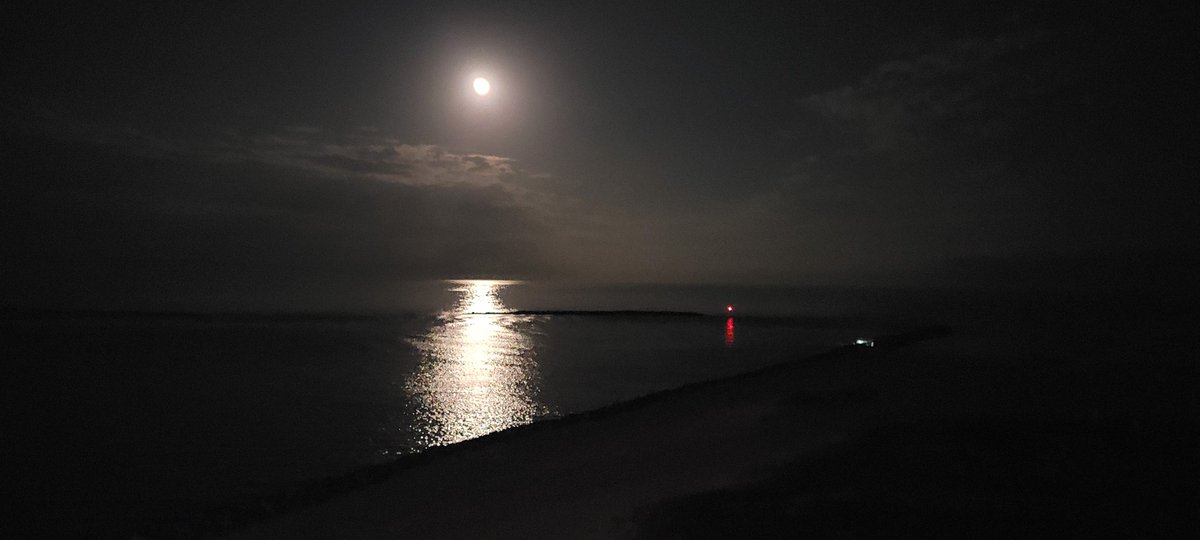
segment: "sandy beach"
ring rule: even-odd
[[[1200,533],[1197,507],[1197,371],[1178,345],[1151,340],[1078,342],[1051,346],[1053,332],[1011,334],[957,332],[946,337],[935,331],[865,347],[848,347],[723,380],[692,385],[595,411],[513,429],[403,459],[355,478],[332,483],[329,499],[319,504],[289,503],[265,511],[228,514],[236,538],[445,538],[874,537],[1185,537]]]

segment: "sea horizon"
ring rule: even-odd
[[[14,488],[71,499],[85,507],[99,505],[87,486],[104,485],[114,499],[150,521],[186,508],[218,504],[235,493],[269,493],[300,481],[339,475],[433,447],[452,444],[528,423],[591,410],[690,383],[720,378],[823,351],[883,331],[878,319],[742,315],[739,303],[714,303],[708,311],[566,310],[589,300],[586,294],[556,301],[543,289],[522,297],[526,281],[446,280],[433,283],[439,303],[420,312],[384,314],[104,311],[7,311],[0,321],[19,340],[10,374],[26,384],[10,396],[9,414],[18,416],[6,442]],[[659,298],[647,299],[641,286],[638,308],[691,307],[726,295],[726,291],[709,291],[697,299],[678,295],[694,288],[669,289]],[[610,296],[603,308],[623,307],[625,300]],[[118,471],[101,464],[123,463]],[[73,484],[66,494],[54,491]]]

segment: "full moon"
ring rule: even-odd
[[[480,77],[474,79],[473,84],[473,88],[476,94],[482,96],[488,94],[490,91],[490,85],[489,81],[484,78]]]

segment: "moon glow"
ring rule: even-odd
[[[473,88],[476,94],[482,96],[487,95],[490,91],[490,83],[484,78],[480,77],[474,79],[473,83]]]

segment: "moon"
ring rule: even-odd
[[[487,95],[490,91],[491,86],[488,80],[482,77],[474,78],[473,84],[473,88],[476,94],[482,96]]]

